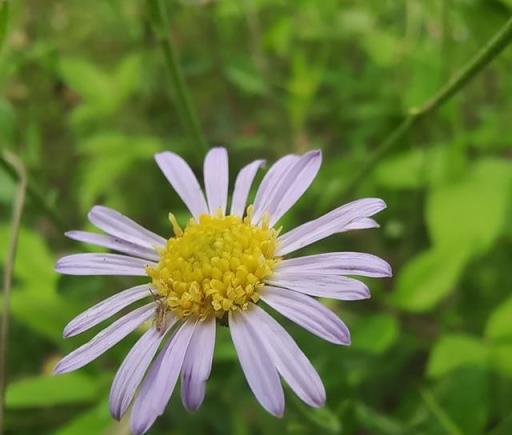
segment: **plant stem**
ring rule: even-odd
[[[170,31],[170,25],[165,0],[149,0],[152,8],[153,16],[153,28],[163,51],[168,72],[175,92],[176,102],[176,107],[186,129],[194,142],[197,154],[201,157],[201,161],[208,148],[205,140],[193,105],[188,91],[185,82],[181,68],[179,64],[178,57]]]
[[[11,165],[17,173],[18,182],[12,215],[10,237],[4,269],[2,318],[0,328],[0,434],[4,433],[5,409],[5,394],[7,369],[8,335],[9,325],[10,303],[9,299],[12,282],[12,277],[15,261],[16,250],[19,230],[27,187],[27,176],[25,168],[21,161],[13,154],[5,152],[4,157]]]
[[[418,107],[410,109],[407,115],[403,120],[375,149],[363,166],[349,182],[342,195],[345,198],[352,194],[362,180],[369,175],[376,165],[388,151],[398,144],[400,139],[421,119],[434,112],[451,98],[477,75],[497,56],[509,45],[512,39],[512,17],[504,25],[481,49],[468,63],[464,66],[432,97]]]
[[[450,435],[463,435],[462,431],[458,427],[444,410],[435,397],[431,392],[425,389],[420,389],[419,391],[422,398],[427,407],[432,413],[436,418],[443,429]]]
[[[39,191],[32,182],[28,181],[27,184],[27,195],[35,206],[40,209],[43,214],[47,216],[56,227],[66,232],[68,228],[64,222],[57,213],[46,201]],[[19,180],[19,174],[16,167],[13,164],[8,157],[9,153],[5,152],[0,156],[0,167],[3,167],[7,174],[10,175],[13,180]]]

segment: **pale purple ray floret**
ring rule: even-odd
[[[119,275],[148,277],[148,283],[126,289],[98,303],[73,319],[64,329],[64,337],[71,337],[88,330],[136,303],[147,302],[120,317],[85,344],[63,358],[54,369],[57,374],[70,372],[86,365],[136,330],[144,331],[123,361],[113,381],[110,394],[110,412],[115,419],[121,419],[131,406],[131,427],[134,434],[144,434],[163,413],[179,379],[183,406],[190,411],[196,411],[205,399],[206,385],[211,372],[218,317],[214,315],[180,316],[157,292],[148,275],[148,268],[157,266],[168,241],[118,212],[103,206],[94,206],[88,214],[89,221],[105,234],[71,230],[66,235],[72,239],[112,250],[118,253],[88,253],[67,255],[56,262],[56,271],[72,275]],[[281,377],[298,397],[313,408],[325,404],[326,392],[318,373],[290,335],[264,308],[268,306],[313,334],[335,344],[348,345],[351,340],[348,328],[333,311],[322,304],[317,297],[348,301],[370,298],[368,286],[353,276],[379,278],[392,276],[389,264],[374,255],[356,252],[334,252],[290,258],[286,256],[336,233],[379,227],[372,217],[387,206],[380,198],[365,198],[349,203],[276,237],[275,266],[259,287],[259,301],[251,300],[240,309],[223,308],[240,364],[250,388],[263,408],[275,416],[283,416],[285,406]],[[225,148],[213,148],[204,160],[204,191],[189,165],[177,153],[160,152],[154,157],[162,172],[189,210],[195,225],[201,225],[201,215],[222,218],[227,214],[240,218],[252,228],[273,228],[310,186],[320,168],[322,156],[320,150],[298,155],[287,155],[276,161],[265,174],[256,192],[252,207],[247,207],[252,184],[264,161],[257,160],[242,168],[236,178],[228,214],[228,189],[229,185],[228,154]]]

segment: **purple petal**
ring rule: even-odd
[[[127,289],[112,296],[100,302],[82,313],[69,322],[64,329],[64,337],[69,337],[77,335],[95,326],[123,309],[134,302],[150,295],[149,286],[146,284]]]
[[[196,325],[196,321],[188,320],[179,328],[152,365],[143,383],[132,409],[131,420],[132,432],[135,434],[143,434],[149,429],[157,417],[163,413],[175,387],[184,359],[187,349]]]
[[[344,231],[360,230],[365,229],[379,228],[380,226],[376,221],[370,218],[364,218],[357,220],[353,221],[344,227]]]
[[[205,395],[206,382],[210,376],[215,342],[216,321],[213,316],[212,318],[198,322],[197,326],[186,353],[181,373],[181,394],[183,405],[190,411],[196,411],[202,403]]]
[[[155,159],[162,172],[197,221],[202,214],[208,214],[208,208],[201,188],[194,174],[188,164],[181,157],[174,153],[168,151],[155,154]]]
[[[175,323],[176,319],[174,315],[170,320],[165,331],[161,332],[152,326],[137,342],[132,348],[124,360],[115,377],[111,388],[109,401],[111,414],[115,419],[120,420],[128,408],[135,394],[136,390],[141,382],[163,339]]]
[[[150,303],[127,314],[99,333],[88,342],[66,356],[58,363],[54,370],[55,374],[67,373],[82,367],[95,359],[120,341],[152,316],[155,309],[155,303]]]
[[[354,252],[335,252],[299,257],[281,261],[275,271],[290,274],[301,273],[312,273],[328,275],[356,275],[372,277],[390,277],[392,273],[391,267],[387,262],[380,258],[371,254]]]
[[[297,161],[291,164],[288,171],[284,174],[278,185],[273,189],[272,196],[268,201],[263,211],[270,215],[270,225],[273,226],[297,201],[303,194],[310,185],[316,176],[320,167],[322,159],[321,152],[317,150],[309,152],[300,157]]]
[[[264,160],[257,160],[243,167],[238,174],[235,183],[231,206],[231,215],[243,216],[245,211],[247,198],[255,176],[258,170],[265,162]]]
[[[322,273],[302,272],[282,272],[276,271],[270,278],[265,281],[267,285],[284,288],[314,296],[343,300],[355,300],[366,299],[370,297],[369,289],[363,282],[350,278],[334,275],[326,275]]]
[[[294,163],[299,160],[299,156],[295,155],[286,155],[278,160],[273,164],[265,175],[256,193],[254,204],[254,211],[252,223],[258,223],[266,209],[267,204],[272,197],[272,194],[274,190],[279,184],[283,177]]]
[[[333,234],[346,231],[346,227],[355,221],[372,216],[387,207],[382,199],[370,198],[355,201],[338,208],[314,220],[301,225],[279,237],[278,241],[280,245],[276,254],[281,256],[295,251]]]
[[[224,215],[226,212],[229,179],[228,156],[226,149],[221,147],[213,148],[208,152],[204,161],[204,180],[206,193],[210,214],[213,215],[220,209]]]
[[[277,369],[294,392],[307,404],[314,407],[320,407],[325,403],[326,393],[322,382],[318,374],[308,359],[300,349],[292,338],[281,325],[260,307],[254,306],[247,318],[257,332],[261,340],[265,344],[271,358]]]
[[[79,241],[98,246],[100,246],[115,250],[129,255],[155,261],[159,261],[159,253],[154,249],[134,244],[113,236],[82,231],[71,231],[64,233],[68,238]]]
[[[112,254],[82,253],[84,254],[73,254],[59,259],[56,264],[55,269],[59,273],[71,275],[114,275],[137,276],[146,276],[145,267],[149,265],[155,265],[155,263],[150,261],[122,255]]]
[[[240,363],[248,383],[255,396],[261,405],[270,413],[276,416],[282,416],[284,412],[284,396],[278,373],[268,353],[264,344],[250,324],[247,318],[251,315],[251,311],[239,312],[230,311],[229,315],[229,323],[232,339],[236,349]]]
[[[312,333],[332,343],[346,345],[350,344],[350,334],[345,324],[330,310],[316,300],[303,294],[288,290],[274,287],[265,287],[261,292],[260,297],[265,302],[283,315]]]
[[[98,228],[113,236],[117,237],[133,244],[151,249],[155,247],[160,247],[165,246],[167,240],[148,230],[122,214],[112,209],[102,206],[94,206],[88,214],[89,221]]]

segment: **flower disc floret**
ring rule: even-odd
[[[257,226],[251,224],[250,215],[242,219],[238,216],[217,214],[217,215],[201,215],[198,222],[191,219],[185,229],[181,229],[172,215],[170,217],[174,228],[175,236],[169,239],[160,253],[160,261],[155,267],[147,267],[147,273],[152,279],[152,286],[161,300],[167,304],[167,308],[181,318],[193,316],[203,319],[212,314],[219,318],[223,317],[226,312],[234,310],[246,310],[250,301],[255,302],[259,301],[259,292],[265,278],[270,276],[279,259],[274,256],[276,249],[278,231],[270,227],[266,221]]]

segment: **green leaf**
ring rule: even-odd
[[[405,429],[402,424],[398,421],[385,414],[377,412],[377,411],[369,407],[365,403],[357,401],[355,405],[355,412],[360,425],[366,429],[370,433],[377,433],[383,435],[404,435]]]
[[[122,423],[119,423],[113,420],[109,412],[108,401],[103,401],[98,405],[80,414],[68,423],[58,429],[55,433],[55,435],[82,435],[114,433],[122,433]]]
[[[492,367],[503,375],[512,378],[512,342],[507,343],[502,343],[492,344],[490,352],[490,360]]]
[[[434,346],[431,352],[427,367],[427,373],[429,377],[437,378],[445,375],[451,371],[462,366],[473,365],[485,367],[487,363],[489,353],[487,348],[483,342],[477,338],[466,335],[457,335],[454,334],[442,336]]]
[[[59,70],[62,78],[69,87],[70,87],[88,102],[93,103],[98,107],[107,108],[111,108],[113,96],[115,97],[111,83],[107,74],[100,70],[93,64],[81,58],[75,58],[69,57],[60,59],[60,66]]]
[[[374,31],[367,33],[365,38],[363,39],[362,44],[372,61],[376,63],[377,65],[385,67],[393,64],[397,56],[400,45],[400,41],[392,34],[388,32],[374,30]]]
[[[489,380],[488,373],[484,370],[474,367],[468,367],[454,372],[448,377],[444,379],[436,388],[436,393],[442,406],[461,430],[463,435],[480,435],[485,427],[488,419],[491,403],[489,395]]]
[[[388,314],[375,314],[377,315],[364,316],[352,329],[352,344],[353,348],[358,349],[375,354],[381,354],[387,351],[394,343],[398,337],[399,331],[399,326],[397,320],[392,316]]]
[[[486,159],[476,163],[466,178],[459,182],[437,188],[428,196],[426,208],[426,216],[427,224],[433,243],[438,246],[456,246],[461,242],[475,253],[482,253],[489,249],[502,231],[506,221],[507,211],[510,201],[510,193],[512,178],[512,165],[500,160]]]
[[[1,2],[0,9],[0,49],[2,48],[7,34],[8,23],[9,19],[9,5],[10,1],[5,0]]]
[[[489,392],[489,376],[487,370],[476,367],[461,367],[460,369],[452,371],[449,376],[443,378],[434,386],[432,394],[425,390],[422,395],[426,405],[429,418],[423,425],[407,433],[430,434],[471,435],[481,435],[488,421],[491,403]]]
[[[267,86],[260,74],[252,63],[239,62],[229,65],[226,69],[226,74],[229,80],[240,89],[250,95],[265,95],[269,92]]]
[[[125,102],[128,97],[133,93],[140,83],[141,75],[141,60],[139,56],[135,55],[128,55],[119,64],[116,69],[114,82],[116,98],[116,105],[118,106]]]
[[[512,297],[511,297],[503,303],[498,305],[498,306],[491,314],[487,322],[485,333],[486,337],[493,339],[499,339],[508,337],[512,339]]]
[[[81,169],[82,174],[80,203],[83,210],[89,209],[94,200],[101,195],[108,195],[120,188],[119,180],[136,162],[151,159],[153,154],[162,148],[161,142],[156,138],[141,136],[127,136],[116,133],[100,133],[79,144],[79,148],[82,153],[88,156]]]
[[[438,147],[423,149],[417,148],[396,155],[385,160],[379,164],[374,173],[374,177],[377,184],[384,187],[392,189],[416,189],[428,183],[430,184],[434,183],[442,177],[444,160],[446,153],[444,148]]]
[[[495,428],[488,432],[487,431],[487,435],[510,435],[512,432],[512,415],[510,415],[507,417],[498,424]]]
[[[391,297],[393,303],[403,309],[416,312],[426,311],[432,308],[445,297],[453,291],[468,259],[467,251],[461,246],[457,249],[451,249],[447,248],[441,249],[432,248],[419,254],[407,263],[400,272],[397,279],[396,289]]]
[[[27,378],[12,382],[8,385],[6,393],[6,407],[13,408],[46,407],[69,404],[89,402],[93,401],[97,398],[99,390],[97,382],[92,378],[76,372],[63,375],[55,376],[39,376]]]
[[[11,312],[13,316],[36,332],[60,344],[62,337],[62,329],[69,319],[70,313],[76,311],[73,306],[58,296],[56,291],[58,275],[54,270],[55,259],[39,234],[28,229],[22,227],[19,234],[14,275],[14,283],[11,295]],[[0,246],[6,246],[10,230],[8,226],[0,226]],[[6,251],[0,248],[0,259],[3,264]]]
[[[320,431],[323,433],[327,433],[336,434],[341,432],[341,423],[337,415],[334,413],[326,406],[319,408],[314,408],[306,407],[294,394],[290,398],[290,404],[301,416],[300,424],[308,425],[312,428],[316,429],[315,432]],[[309,433],[314,432],[311,429]]]
[[[0,99],[0,142],[2,145],[9,144],[13,144],[15,140],[16,124],[16,113],[11,103],[7,99],[1,98]]]

